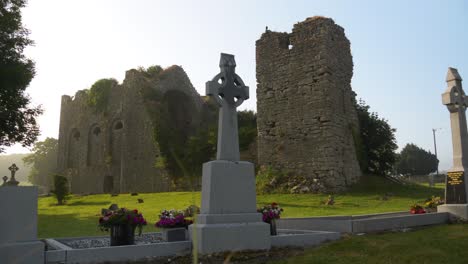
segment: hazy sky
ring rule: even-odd
[[[350,39],[354,63],[354,74],[352,85],[354,91],[397,130],[396,135],[399,148],[411,142],[433,152],[432,128],[443,128],[437,132],[438,151],[441,170],[451,167],[452,146],[448,111],[441,103],[441,93],[446,89],[445,76],[449,66],[457,68],[463,78],[468,79],[468,1],[387,1],[384,5],[378,1],[223,1],[97,1],[31,0],[23,12],[23,23],[32,31],[30,36],[35,42],[35,46],[26,50],[27,55],[36,61],[37,74],[27,90],[36,104],[42,104],[46,112],[39,118],[42,134],[40,139],[58,136],[61,94],[73,95],[79,89],[89,88],[97,79],[113,77],[122,82],[126,70],[140,66],[160,65],[164,67],[181,64],[199,93],[204,95],[204,83],[218,73],[219,53],[223,52],[235,54],[237,63],[237,72],[251,88],[251,99],[244,103],[241,109],[256,109],[255,42],[265,30],[265,26],[274,31],[290,32],[294,24],[316,15],[330,17],[345,30],[346,36]],[[7,148],[7,153],[27,152],[20,147]]]

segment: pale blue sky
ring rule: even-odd
[[[354,91],[397,130],[396,135],[399,147],[411,142],[433,152],[432,128],[443,128],[437,132],[438,150],[441,170],[447,169],[452,165],[451,157],[452,153],[449,114],[441,102],[441,94],[446,87],[445,75],[449,66],[457,68],[463,78],[468,79],[468,2],[462,1],[372,1],[176,1],[96,1],[30,0],[28,7],[23,10],[23,21],[31,31],[31,37],[37,44],[27,50],[27,54],[36,61],[37,73],[28,90],[35,104],[43,104],[46,112],[40,119],[42,139],[48,136],[57,137],[60,111],[60,95],[65,94],[73,95],[79,89],[89,88],[97,79],[114,77],[122,82],[126,70],[140,66],[160,65],[166,67],[175,64],[183,67],[200,94],[204,94],[204,83],[218,72],[219,52],[236,54],[237,72],[251,88],[252,97],[241,108],[256,109],[255,86],[255,42],[264,31],[266,26],[275,31],[290,32],[294,24],[312,16],[319,15],[333,18],[343,28],[350,41],[355,66],[352,84]],[[6,150],[10,153],[27,151],[18,146]]]

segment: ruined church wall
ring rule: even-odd
[[[154,89],[160,91],[164,100],[171,100],[171,106],[178,112],[188,111],[194,115],[189,122],[199,122],[199,113],[203,105],[201,98],[191,84],[183,69],[176,65],[165,70],[158,76],[152,76],[136,70],[128,70],[123,83],[112,88],[110,93],[105,111],[100,112],[88,105],[88,94],[84,91],[78,91],[74,97],[62,96],[58,153],[58,170],[69,178],[73,193],[133,192],[157,192],[170,190],[170,185],[165,175],[165,170],[155,167],[156,159],[159,155],[158,145],[154,139],[155,125],[145,102],[143,89]],[[188,123],[184,120],[179,121],[183,124]],[[182,97],[183,101],[176,101]]]
[[[260,165],[269,165],[293,174],[290,188],[296,188],[296,191],[329,192],[341,191],[359,179],[360,171],[354,147],[353,134],[359,131],[357,115],[354,105],[355,95],[350,86],[353,69],[353,65],[349,42],[342,29],[330,19],[315,16],[295,25],[291,33],[280,33],[267,30],[256,43],[257,77],[257,93],[258,157]]]

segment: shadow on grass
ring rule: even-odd
[[[38,238],[45,238],[70,237],[88,236],[105,235],[106,233],[101,232],[97,226],[98,222],[98,217],[81,217],[77,214],[38,214]]]
[[[109,201],[77,201],[73,202],[70,202],[65,205],[72,206],[89,205],[108,205],[112,203]]]

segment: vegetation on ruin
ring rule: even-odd
[[[288,179],[288,175],[282,171],[281,171],[270,166],[261,166],[258,171],[256,177],[256,192],[259,194],[285,193],[287,193],[288,188],[287,187]]]
[[[396,129],[392,128],[386,119],[382,118],[375,112],[369,112],[370,107],[362,99],[356,105],[359,122],[361,137],[356,141],[357,137],[355,135],[356,152],[362,172],[377,175],[385,175],[391,172],[396,161],[396,151],[398,147],[396,143],[395,135]]]
[[[88,94],[88,102],[87,102],[89,106],[94,108],[98,112],[103,112],[106,110],[111,90],[114,86],[118,84],[117,80],[112,78],[108,79],[101,79],[95,82],[87,92]]]
[[[323,216],[330,215],[351,215],[403,211],[408,211],[411,205],[415,203],[423,203],[428,197],[443,195],[443,185],[434,188],[418,185],[402,186],[388,181],[382,177],[367,177],[351,188],[348,192],[334,195],[334,205],[326,205],[322,202],[327,199],[328,194],[266,194],[257,196],[257,207],[273,202],[279,203],[284,210],[282,217],[286,218],[291,217]],[[97,225],[96,215],[100,214],[102,208],[108,208],[113,202],[122,207],[133,209],[138,208],[145,216],[149,224],[155,223],[161,210],[168,208],[185,208],[192,204],[200,206],[200,192],[170,192],[168,193],[140,193],[137,197],[129,194],[121,194],[117,196],[112,196],[105,194],[83,196],[73,195],[65,205],[57,206],[54,197],[40,197],[38,203],[38,227],[39,237],[65,237],[95,235],[107,235],[100,231]],[[152,232],[157,230],[152,228],[145,228],[145,232]],[[145,203],[138,203],[137,198],[143,199]],[[384,195],[388,199],[381,199]]]
[[[4,151],[4,147],[9,147],[16,143],[26,146],[31,146],[36,140],[40,133],[36,119],[43,111],[40,106],[30,106],[31,99],[25,91],[35,74],[35,67],[34,62],[23,54],[25,48],[33,44],[33,41],[28,37],[29,31],[22,24],[21,8],[25,7],[27,1],[23,0],[10,1],[12,0],[1,0],[0,3],[0,107],[0,153]]]
[[[145,100],[146,108],[154,124],[153,140],[160,154],[155,161],[155,166],[168,172],[166,175],[174,190],[198,190],[202,171],[202,164],[215,158],[217,142],[217,124],[219,108],[215,102],[208,97],[202,97],[204,103],[201,112],[198,117],[188,105],[181,104],[177,106],[171,105],[167,96],[161,93],[157,88],[146,86],[141,88],[142,95]],[[238,116],[240,150],[247,150],[250,144],[255,140],[257,135],[256,114],[252,111],[239,111]],[[147,78],[151,78],[156,87],[163,69],[159,66],[151,66],[147,68],[140,67],[137,71]],[[177,99],[183,100],[184,97],[175,91],[172,95]],[[183,111],[177,108],[181,106]]]
[[[402,150],[398,156],[398,160],[395,166],[396,170],[399,174],[408,175],[426,175],[437,170],[438,164],[438,160],[435,155],[419,147],[414,144],[407,144]]]

